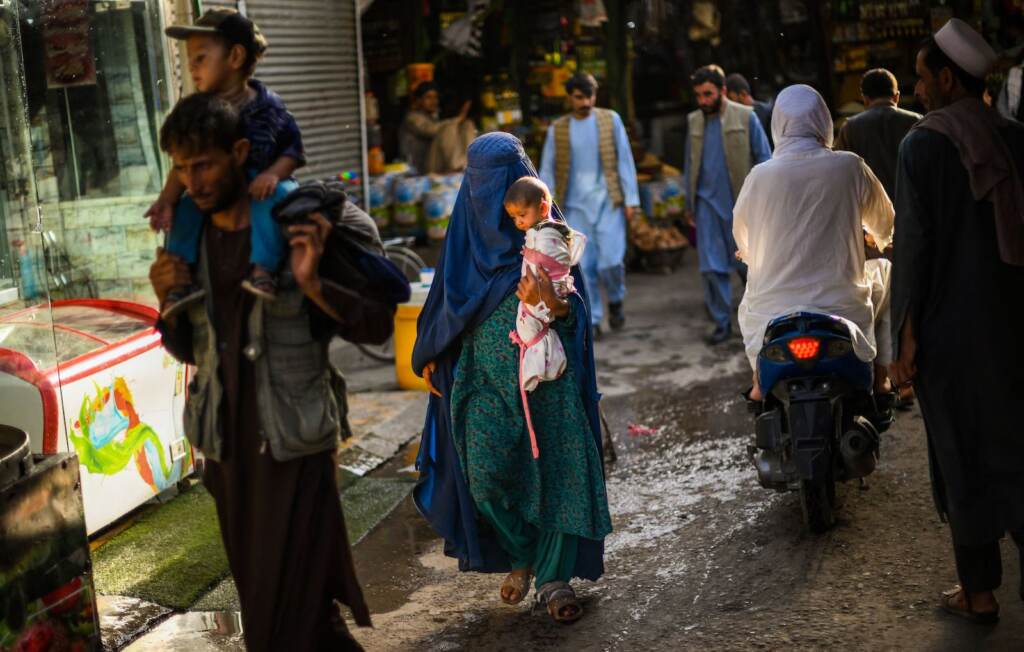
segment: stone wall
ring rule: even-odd
[[[45,229],[53,232],[66,251],[74,269],[87,274],[95,284],[98,296],[105,298],[131,298],[154,301],[148,278],[149,267],[154,259],[156,248],[162,244],[162,236],[151,231],[142,215],[156,197],[85,200],[44,206],[43,217]]]

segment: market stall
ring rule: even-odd
[[[445,236],[447,219],[462,177],[456,173],[421,177],[399,147],[401,124],[411,106],[410,96],[418,84],[432,80],[440,94],[442,119],[452,115],[468,99],[472,104],[470,116],[480,133],[499,130],[519,136],[532,160],[538,163],[549,123],[566,112],[565,82],[577,69],[592,73],[601,84],[598,105],[618,107],[621,102],[608,51],[617,40],[603,3],[591,1],[531,0],[517,4],[471,0],[411,3],[407,0],[377,0],[362,17],[367,77],[370,209],[384,235],[415,235],[422,241],[438,242]],[[396,15],[412,15],[414,20],[398,21]]]
[[[34,454],[77,453],[80,462],[86,526],[90,535],[175,484],[193,471],[192,450],[184,436],[182,417],[188,374],[186,366],[171,358],[161,346],[159,333],[153,328],[158,311],[142,304],[109,300],[67,300],[11,312],[0,318],[0,410],[4,423],[29,433]]]

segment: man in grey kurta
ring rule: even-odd
[[[909,130],[922,116],[916,113],[898,108],[900,94],[895,76],[888,70],[879,68],[867,71],[861,79],[861,95],[867,110],[847,120],[836,139],[833,149],[853,152],[862,157],[882,184],[890,198],[895,198],[895,171],[899,145]]]
[[[966,25],[954,23],[953,32],[941,32],[923,46],[917,57],[918,93],[930,113],[902,141],[897,168],[892,317],[896,361],[889,370],[894,383],[901,385],[913,380],[926,426],[933,492],[940,514],[949,522],[960,585],[942,595],[943,609],[976,622],[994,622],[999,616],[993,590],[1001,584],[1000,539],[1009,531],[1019,546],[1024,545],[1024,440],[1021,419],[1024,409],[1024,206],[1020,172],[1024,167],[1024,126],[1001,118],[981,102],[987,58],[963,53],[962,41],[982,49]],[[973,161],[968,170],[961,158]]]

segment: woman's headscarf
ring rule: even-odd
[[[462,335],[483,323],[506,298],[514,292],[520,278],[524,237],[504,210],[503,199],[509,187],[522,176],[538,176],[518,138],[498,131],[478,137],[467,150],[467,167],[451,216],[445,243],[425,305],[419,317],[412,364],[418,375],[429,362],[437,363],[431,380],[444,396],[430,396],[417,464],[421,476],[413,495],[418,508],[439,535],[445,539],[445,554],[459,559],[460,570],[508,571],[504,554],[493,539],[477,531],[475,510],[452,439],[450,400],[454,379],[454,368],[460,354]],[[566,355],[579,366],[577,380],[597,447],[601,450],[596,383],[589,319],[583,315],[586,308],[586,290],[581,273],[574,267],[572,276],[579,295],[571,295],[578,316],[575,343]],[[580,539],[575,576],[596,580],[603,571],[603,542]],[[560,210],[552,206],[552,217],[563,220]]]
[[[517,138],[507,134],[495,133],[479,137],[468,147],[466,171],[450,219],[443,250],[435,271],[435,279],[418,322],[418,334],[413,356],[413,369],[419,374],[428,362],[437,360],[464,331],[480,324],[516,286],[519,280],[521,264],[520,251],[524,244],[524,236],[508,217],[503,205],[504,194],[519,177],[537,175]]]
[[[785,155],[804,153],[831,147],[833,142],[833,122],[828,107],[821,95],[812,87],[801,84],[787,87],[777,96],[773,109],[771,127],[775,146],[773,158]]]

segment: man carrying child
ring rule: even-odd
[[[360,626],[371,623],[353,567],[338,492],[333,456],[342,419],[331,387],[327,345],[334,334],[358,341],[385,340],[391,333],[394,307],[363,297],[321,277],[321,258],[341,244],[329,221],[314,213],[310,223],[288,227],[289,264],[281,271],[278,299],[271,303],[243,290],[240,282],[248,274],[253,206],[244,166],[249,147],[234,106],[212,94],[198,93],[182,99],[164,122],[160,142],[203,217],[197,266],[161,250],[149,274],[157,298],[163,302],[171,288],[196,283],[207,297],[157,323],[166,349],[179,360],[196,366],[185,408],[185,432],[190,442],[203,453],[206,462],[203,481],[215,501],[223,539],[240,600],[247,650],[361,649],[346,630],[335,601],[348,605]]]
[[[256,66],[267,49],[267,42],[255,24],[234,10],[213,9],[206,12],[192,25],[169,26],[166,31],[168,36],[185,41],[190,72],[197,91],[214,94],[233,105],[239,114],[250,149],[244,165],[250,195],[253,199],[251,263],[248,275],[240,282],[246,290],[270,302],[276,293],[276,275],[287,252],[286,242],[270,214],[271,205],[297,186],[291,175],[305,163],[300,131],[294,119],[278,96],[253,77]],[[155,229],[170,229],[167,250],[193,266],[196,262],[203,217],[192,194],[183,195],[184,185],[172,171],[157,201],[146,213]],[[161,309],[167,317],[203,296],[203,290],[193,285],[171,289]]]

